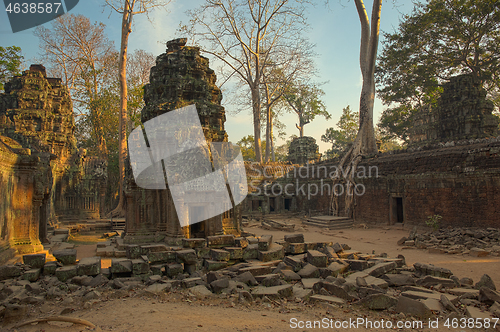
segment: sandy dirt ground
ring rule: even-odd
[[[171,331],[212,331],[216,332],[235,331],[316,331],[320,330],[339,331],[472,331],[466,328],[449,329],[444,326],[444,321],[437,322],[438,326],[428,327],[428,320],[422,321],[422,328],[419,322],[400,313],[367,311],[358,305],[346,305],[341,307],[324,304],[266,301],[257,300],[253,304],[241,303],[234,296],[216,295],[208,299],[200,299],[192,296],[185,291],[175,291],[158,296],[139,291],[104,291],[100,299],[84,305],[77,300],[72,302],[62,299],[45,303],[35,308],[25,320],[60,314],[63,309],[70,313],[65,316],[84,319],[98,326],[95,330],[128,332]],[[342,230],[330,231],[315,227],[303,227],[298,220],[294,220],[296,231],[304,234],[306,241],[330,241],[344,243],[363,253],[387,253],[389,257],[396,257],[399,253],[405,256],[407,265],[420,262],[448,268],[458,277],[471,277],[476,282],[485,272],[493,279],[496,285],[500,285],[500,257],[474,258],[460,255],[432,254],[416,249],[404,250],[395,242],[409,233],[400,227],[357,228]],[[83,325],[51,322],[21,327],[14,329],[12,325],[4,326],[3,331],[36,332],[63,331],[88,331]],[[282,239],[287,232],[265,230],[251,223],[245,230],[256,235],[271,234],[275,240]],[[96,245],[77,245],[78,258],[94,255]],[[375,325],[379,323],[379,328],[370,328],[368,321]],[[307,328],[307,323],[312,324],[317,323],[316,328]],[[397,328],[398,323],[407,325],[402,328]],[[356,321],[360,325],[352,325]]]

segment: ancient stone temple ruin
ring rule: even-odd
[[[465,74],[450,78],[450,81],[443,85],[443,92],[438,100],[438,104],[433,108],[426,106],[415,116],[414,125],[410,134],[410,144],[416,144],[420,142],[427,145],[430,141],[439,142],[454,141],[464,139],[475,139],[496,136],[498,131],[498,118],[491,114],[494,108],[493,103],[486,99],[486,91],[477,80],[476,80],[469,74]]]
[[[6,256],[11,255],[14,248],[19,252],[30,252],[41,249],[41,242],[45,241],[47,234],[47,224],[73,219],[88,218],[98,218],[102,211],[106,180],[106,163],[97,159],[86,157],[84,150],[77,150],[74,134],[74,119],[72,105],[69,93],[58,78],[48,78],[43,65],[32,65],[30,69],[15,77],[5,85],[5,92],[0,95],[0,251],[4,250]]]
[[[297,137],[290,143],[289,150],[288,160],[293,164],[297,164],[302,165],[308,163],[312,163],[320,161],[321,155],[319,152],[319,147],[313,137],[303,136],[305,137]]]
[[[335,187],[331,178],[336,175],[342,177],[336,161],[326,161],[305,166],[289,172],[283,177],[267,185],[271,194],[260,195],[260,199],[279,201],[286,199],[293,203],[297,211],[320,211],[324,214],[331,214],[332,193],[340,196],[338,209],[342,217],[345,194],[356,195],[352,218],[356,221],[365,223],[413,225],[425,226],[429,218],[438,215],[442,217],[441,226],[451,226],[500,227],[498,215],[500,203],[500,139],[497,135],[498,119],[491,115],[492,103],[486,100],[484,90],[468,76],[458,76],[445,85],[439,104],[430,117],[425,113],[419,117],[426,119],[415,132],[419,133],[412,142],[419,142],[404,150],[391,151],[361,161],[356,172],[357,191],[344,185]],[[255,197],[246,199],[255,202]]]
[[[145,86],[144,100],[145,104],[141,114],[141,119],[143,123],[167,112],[175,110],[188,105],[196,105],[203,132],[207,142],[227,142],[227,135],[224,129],[225,115],[224,109],[221,105],[222,95],[220,89],[215,85],[216,77],[213,70],[209,68],[209,60],[201,55],[198,47],[185,46],[187,39],[177,39],[167,42],[167,52],[157,57],[156,64],[151,70],[149,84]],[[181,228],[169,188],[165,190],[154,190],[138,188],[129,169],[127,177],[126,200],[126,229],[125,242],[132,243],[141,243],[157,241],[178,242],[183,238],[205,237],[210,235],[239,234],[240,230],[241,216],[238,208],[231,209],[224,213],[201,222]],[[208,208],[207,203],[200,202],[196,207],[191,207],[188,213],[197,213],[201,210]]]

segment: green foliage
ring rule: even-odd
[[[4,84],[9,81],[12,77],[21,73],[20,68],[23,58],[21,54],[21,48],[16,46],[12,46],[4,47],[0,46],[0,91],[4,91]]]
[[[331,115],[327,112],[324,103],[320,98],[325,92],[315,84],[298,82],[299,83],[291,83],[287,89],[283,96],[290,107],[299,117],[299,122],[296,126],[300,133],[301,138],[303,135],[303,127],[307,124],[314,120],[315,116],[323,116],[327,119],[331,119]]]
[[[428,218],[426,221],[426,225],[433,228],[434,231],[438,230],[440,227],[442,216],[438,214],[434,214],[436,215],[428,216]]]
[[[256,161],[255,151],[254,146],[255,142],[254,137],[253,135],[247,135],[237,142],[237,146],[238,144],[240,146],[243,158],[246,161]],[[261,147],[262,151],[265,151],[266,144],[266,140],[262,140],[261,143]]]
[[[338,129],[330,128],[327,129],[325,134],[321,138],[322,142],[332,143],[332,148],[325,152],[327,159],[337,158],[350,147],[358,132],[359,124],[359,114],[351,110],[349,105],[343,109],[343,112],[339,120],[336,125]]]
[[[397,32],[384,34],[385,39],[375,75],[378,86],[378,95],[386,105],[396,105],[384,111],[379,126],[385,134],[407,141],[408,131],[411,125],[411,117],[421,105],[435,104],[442,90],[439,85],[454,75],[462,73],[471,73],[481,81],[492,96],[500,90],[500,2],[496,0],[431,0],[424,3],[417,3],[412,15],[404,15]]]

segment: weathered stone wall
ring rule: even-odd
[[[213,70],[209,68],[209,60],[201,55],[198,47],[185,46],[187,39],[178,39],[167,42],[167,52],[157,57],[156,64],[150,71],[150,83],[145,86],[144,100],[146,104],[141,113],[141,119],[143,123],[160,115],[195,103],[203,130],[207,142],[220,142],[227,141],[227,135],[224,129],[225,115],[224,109],[221,105],[222,95],[220,89],[215,85],[216,77]],[[181,238],[205,237],[210,235],[231,234],[240,234],[241,214],[239,208],[231,209],[222,214],[196,224],[181,228],[169,189],[165,190],[149,190],[136,187],[130,168],[127,172],[126,205],[126,232],[125,241],[129,243],[141,243],[165,240],[172,243],[179,242]],[[200,201],[198,205],[204,209],[210,209],[209,203]],[[187,193],[184,198],[187,203],[191,200],[191,196]],[[190,161],[184,160],[187,166]],[[211,195],[209,190],[206,195]],[[201,198],[198,193],[197,199]]]
[[[438,100],[437,106],[433,108],[427,105],[422,108],[419,113],[414,116],[414,124],[410,136],[410,144],[434,142],[443,142],[467,139],[475,139],[489,137],[495,137],[498,133],[498,118],[492,114],[494,107],[493,103],[486,99],[486,90],[479,84],[481,83],[468,74],[452,77],[449,82],[443,84],[443,92]]]
[[[106,162],[85,156],[84,150],[77,151],[74,133],[74,117],[69,93],[58,78],[47,78],[43,65],[32,65],[30,69],[15,77],[5,85],[5,92],[0,95],[0,135],[3,147],[0,151],[1,168],[0,186],[2,193],[0,197],[0,221],[5,227],[2,231],[3,247],[14,246],[17,251],[24,252],[40,249],[40,242],[45,241],[47,233],[47,223],[85,218],[98,218],[104,207],[103,203],[106,180]]]

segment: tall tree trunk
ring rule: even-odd
[[[256,80],[256,83],[252,89],[252,99],[253,111],[254,133],[254,145],[256,160],[257,163],[262,163],[261,140],[261,123],[260,125],[261,117],[261,105],[259,89],[259,81]]]
[[[271,141],[272,123],[271,104],[268,85],[267,83],[264,83],[266,95],[266,138],[265,159],[265,163],[269,162],[270,156]]]
[[[333,178],[333,189],[337,183],[341,183],[347,186],[346,190],[355,186],[355,182],[354,177],[356,173],[356,169],[363,156],[374,154],[378,153],[373,124],[373,110],[375,94],[375,84],[374,75],[377,50],[378,46],[382,0],[374,0],[372,10],[371,25],[364,5],[363,0],[355,0],[355,3],[361,25],[360,64],[363,80],[362,90],[360,97],[359,112],[360,124],[358,133],[351,147],[342,158],[339,164],[339,169],[346,169],[347,171],[343,179]],[[354,204],[355,194],[351,192],[351,196],[344,192],[344,215],[352,218],[354,213]],[[334,215],[342,214],[339,210],[339,196],[334,195],[334,191],[332,189],[331,200],[331,209]]]
[[[124,216],[124,191],[125,169],[125,161],[127,154],[127,142],[126,138],[127,118],[127,97],[128,93],[127,88],[126,71],[128,40],[129,34],[131,33],[132,15],[132,11],[135,1],[136,0],[125,0],[122,21],[121,43],[119,69],[120,95],[119,141],[119,200],[118,205],[111,213],[112,217],[117,215]]]
[[[274,162],[276,161],[275,158],[274,141],[273,136],[273,117],[271,112],[270,123],[270,139],[269,139],[271,151],[272,157],[272,161]]]

